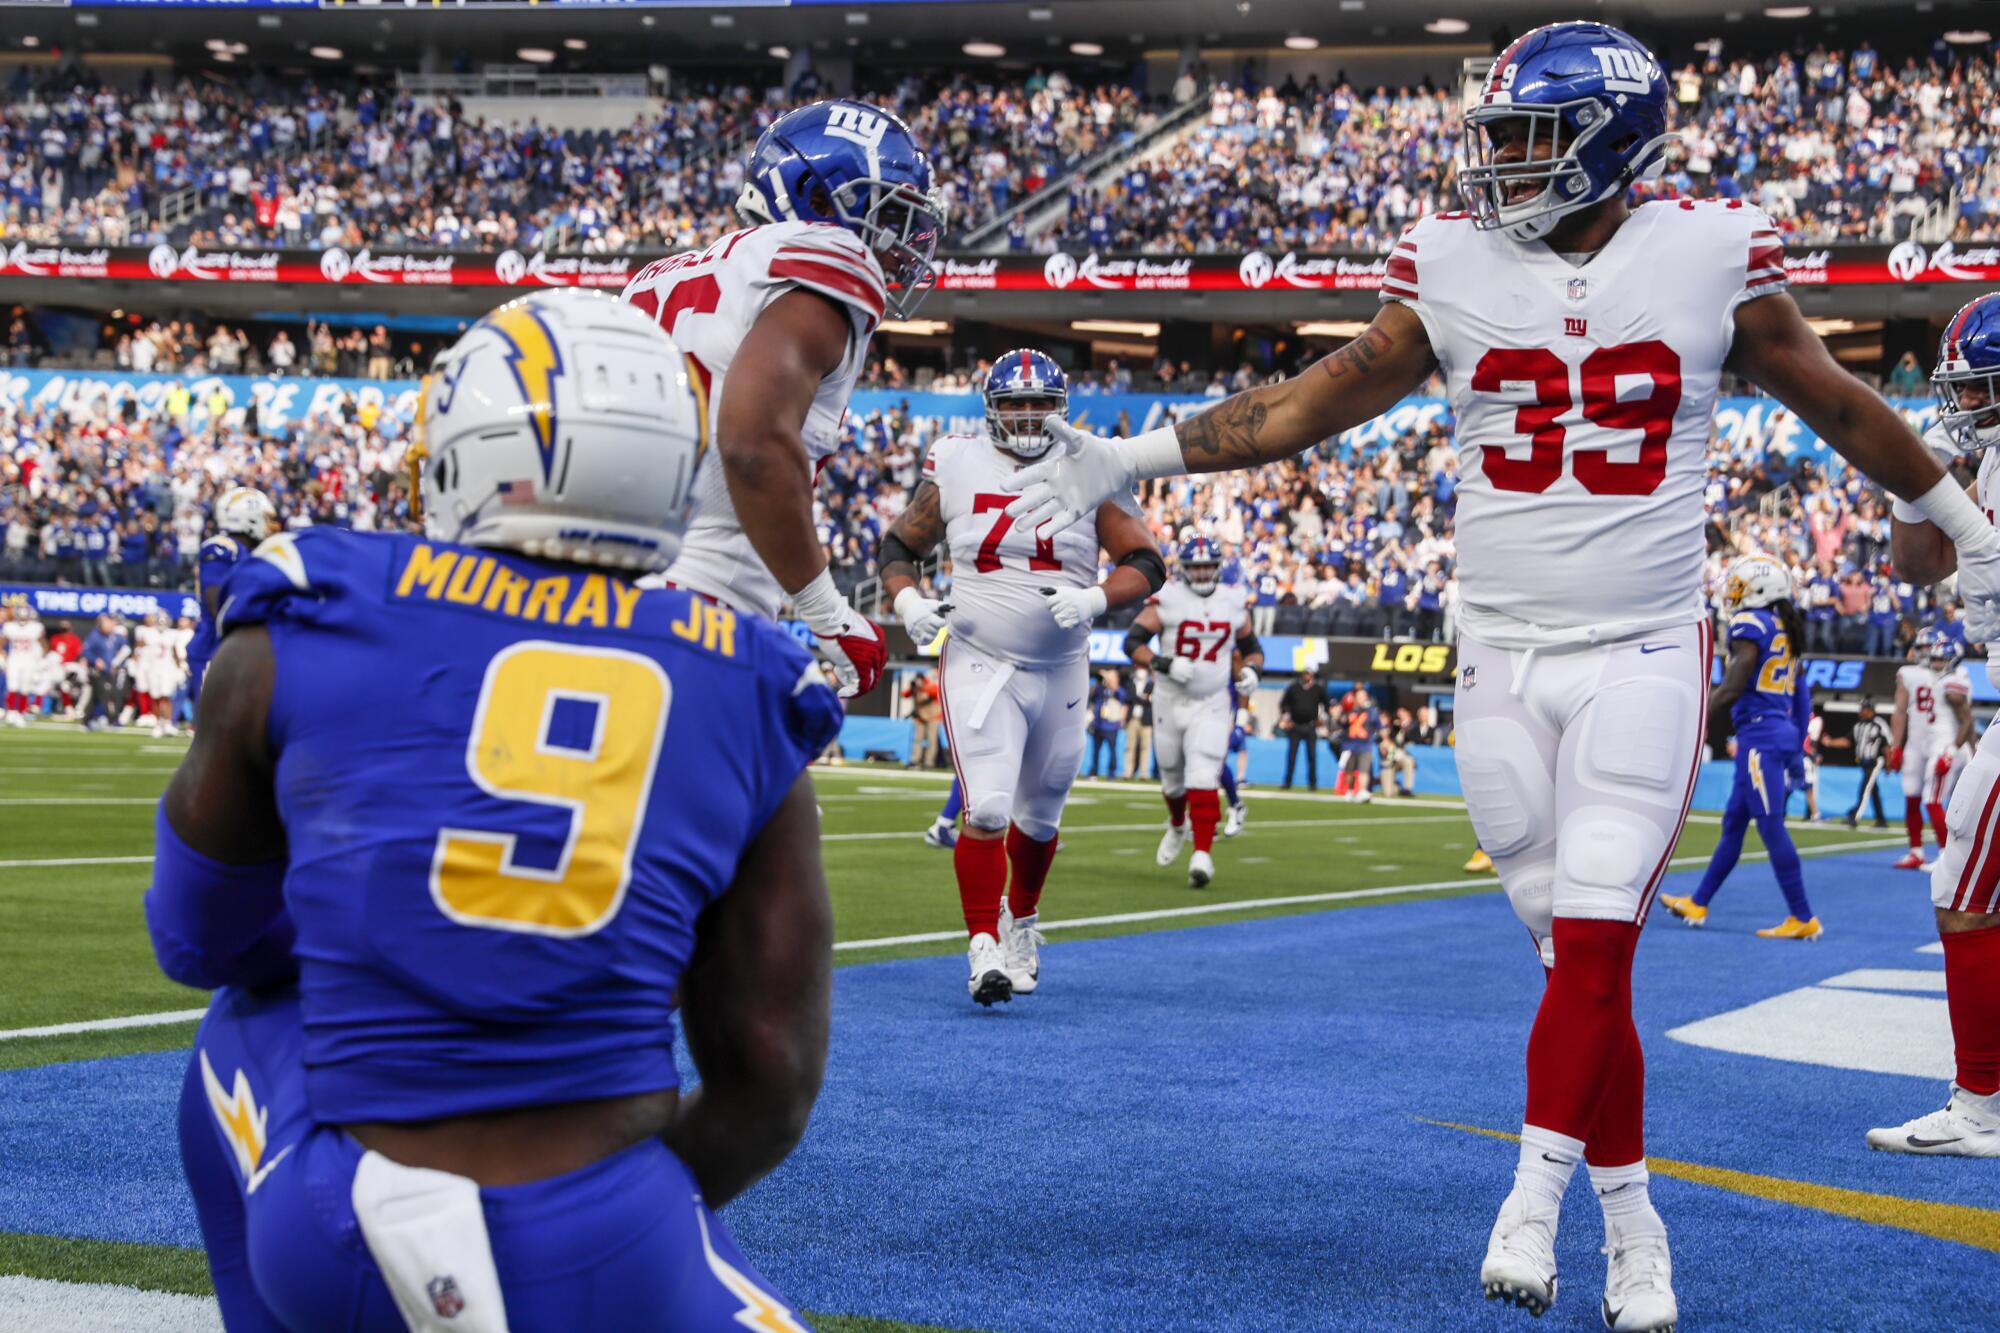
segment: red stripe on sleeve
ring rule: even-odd
[[[1386,267],[1386,277],[1414,290],[1418,287],[1418,272],[1414,259],[1393,252]]]
[[[884,310],[885,294],[879,285],[867,282],[849,269],[829,263],[794,258],[790,259],[774,259],[769,269],[770,278],[824,288],[841,295],[879,320]]]

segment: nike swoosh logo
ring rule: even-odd
[[[1552,1155],[1544,1151],[1541,1155],[1543,1160],[1560,1165],[1574,1166],[1577,1159],[1567,1159]]]
[[[1641,645],[1640,650],[1642,654],[1652,654],[1661,651],[1674,649],[1680,646],[1676,644],[1661,644],[1659,645]]]
[[[1920,1139],[1912,1135],[1907,1137],[1906,1141],[1909,1146],[1916,1148],[1928,1148],[1946,1146],[1961,1141],[1955,1138],[1936,1140],[1928,1140]]]
[[[246,1194],[254,1194],[263,1181],[289,1153],[294,1145],[288,1145],[268,1162],[264,1164],[249,1177],[246,1186]]]
[[[1081,700],[1072,700],[1065,705],[1066,709],[1073,709]]]

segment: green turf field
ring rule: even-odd
[[[0,732],[0,977],[0,1069],[187,1046],[195,1029],[191,1017],[206,997],[162,979],[150,958],[139,901],[149,878],[154,806],[186,743],[44,725]],[[1250,823],[1240,838],[1217,841],[1217,882],[1198,892],[1185,886],[1185,865],[1162,869],[1152,859],[1164,815],[1156,788],[1140,783],[1084,782],[1065,816],[1063,845],[1042,904],[1043,928],[1066,938],[1196,926],[1210,921],[1344,908],[1427,897],[1497,892],[1494,879],[1462,871],[1474,841],[1461,807],[1451,800],[1423,798],[1352,805],[1323,796],[1248,789]],[[824,813],[825,858],[836,910],[838,964],[963,951],[950,853],[926,848],[919,838],[944,796],[947,775],[849,765],[813,771]],[[176,1248],[0,1235],[0,1273],[116,1283],[158,1291],[205,1293],[208,1279],[198,1253]],[[1794,833],[1806,854],[1898,842],[1895,835],[1801,826]],[[1696,816],[1682,841],[1675,865],[1701,865],[1716,836],[1716,818]],[[840,1330],[889,1329],[900,1325],[819,1317],[821,1327]],[[102,1021],[137,1018],[138,1025],[102,1028]]]

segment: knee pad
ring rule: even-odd
[[[1678,808],[1684,795],[1701,738],[1695,734],[1698,705],[1692,686],[1659,677],[1605,690],[1591,705],[1576,765],[1576,777],[1583,785],[1599,791],[1657,799],[1664,795]]]
[[[1013,794],[1005,792],[982,794],[967,802],[965,814],[966,824],[983,831],[996,832],[1004,830],[1009,822]]]
[[[1588,806],[1575,811],[1565,823],[1558,842],[1559,870],[1556,894],[1558,915],[1586,919],[1630,919],[1636,916],[1647,884],[1665,849],[1667,834],[1658,821],[1644,813],[1608,806]]]
[[[1525,865],[1496,865],[1504,890],[1517,917],[1528,930],[1544,965],[1553,967],[1553,896],[1557,869],[1552,861],[1538,861]]]
[[[1483,848],[1496,859],[1518,854],[1555,836],[1554,783],[1541,764],[1531,737],[1520,724],[1508,718],[1480,718],[1460,725],[1456,761],[1467,810]]]
[[[1036,842],[1046,842],[1057,836],[1059,830],[1058,825],[1028,814],[1017,814],[1012,821],[1014,826],[1027,838]]]

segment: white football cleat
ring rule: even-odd
[[[1177,825],[1169,823],[1156,852],[1156,863],[1160,866],[1165,867],[1174,864],[1187,844],[1189,836],[1189,826],[1185,823]]]
[[[993,935],[981,933],[971,937],[968,950],[969,979],[968,992],[973,1000],[985,1007],[1011,1000],[1013,991],[1005,966],[1003,951]]]
[[[1239,803],[1228,807],[1222,832],[1224,837],[1233,838],[1242,831],[1247,817],[1247,806]]]
[[[1535,1203],[1517,1187],[1504,1200],[1489,1237],[1488,1249],[1480,1270],[1480,1282],[1487,1299],[1517,1305],[1538,1318],[1551,1307],[1557,1295],[1558,1277],[1553,1245],[1560,1211],[1556,1206]]]
[[[1017,918],[1005,913],[1002,922],[1002,944],[1006,969],[1013,995],[1034,994],[1038,984],[1040,946],[1046,942],[1045,937],[1036,929],[1038,914]]]
[[[939,818],[923,833],[923,840],[926,846],[941,849],[953,849],[956,844],[955,831],[951,822]]]
[[[1954,1082],[1947,1105],[1941,1109],[1916,1118],[1900,1126],[1872,1129],[1865,1134],[1868,1147],[1880,1151],[1927,1155],[1954,1155],[1972,1157],[2000,1157],[2000,1094],[1982,1097],[1967,1092]]]
[[[1665,1229],[1658,1232],[1616,1239],[1602,1248],[1608,1259],[1606,1285],[1601,1311],[1606,1328],[1616,1333],[1674,1333],[1678,1320],[1677,1305],[1671,1286],[1671,1261]]]
[[[1215,870],[1213,860],[1209,852],[1196,850],[1190,859],[1189,876],[1189,887],[1194,888],[1204,888],[1213,880]]]

